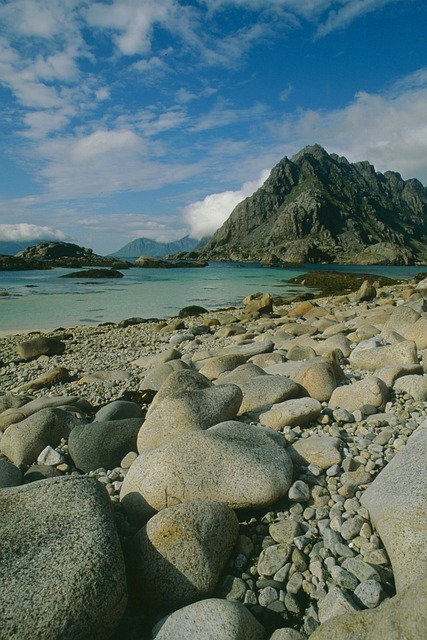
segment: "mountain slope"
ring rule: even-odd
[[[163,257],[169,254],[174,254],[180,252],[190,252],[198,245],[199,241],[188,236],[186,236],[176,241],[167,243],[158,242],[144,237],[136,239],[128,243],[118,251],[110,255],[110,257],[119,257],[128,258],[144,256],[157,257]]]
[[[397,172],[378,173],[369,162],[349,163],[346,159],[335,154],[329,155],[319,144],[305,148],[289,160],[286,156],[273,169],[269,177],[262,187],[235,207],[228,219],[201,250],[202,256],[207,259],[279,261],[298,262],[356,262],[366,264],[405,264],[427,260],[427,189],[416,179],[404,181]]]

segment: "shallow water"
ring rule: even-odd
[[[0,292],[6,292],[8,296],[0,296],[0,330],[40,328],[68,327],[85,324],[97,324],[110,321],[115,322],[134,316],[146,318],[164,318],[176,315],[181,308],[193,304],[200,305],[208,309],[221,308],[240,305],[244,296],[259,291],[267,291],[274,296],[292,297],[308,289],[288,282],[292,278],[308,271],[327,269],[357,273],[371,273],[399,278],[410,278],[420,271],[420,267],[391,267],[343,265],[302,265],[297,268],[265,268],[253,263],[241,265],[237,263],[212,263],[206,268],[149,269],[133,268],[122,271],[124,278],[88,281],[84,279],[66,279],[59,277],[74,270],[70,269],[55,269],[48,271],[32,271],[0,272]]]

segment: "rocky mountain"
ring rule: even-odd
[[[32,246],[44,241],[42,240],[36,240],[32,242],[26,241],[8,241],[0,239],[0,255],[8,255],[13,256],[27,248],[28,246]]]
[[[92,249],[85,248],[73,243],[57,242],[49,241],[28,247],[14,256],[4,255],[0,255],[0,270],[22,270],[47,269],[55,267],[77,268],[85,266],[102,267],[129,268],[131,264],[125,261],[94,254]]]
[[[330,262],[372,264],[410,264],[427,261],[427,189],[417,179],[403,180],[399,173],[389,171],[380,174],[368,161],[351,163],[344,157],[328,153],[319,145],[306,147],[290,159],[285,157],[273,168],[269,177],[261,188],[237,205],[228,219],[200,251],[201,257],[212,260],[262,261],[271,264],[283,262]]]
[[[143,237],[134,240],[128,243],[117,251],[110,255],[110,257],[130,258],[134,258],[142,256],[157,257],[161,258],[167,255],[182,252],[190,252],[197,247],[200,242],[196,239],[188,236],[188,235],[176,241],[167,243],[159,242]]]

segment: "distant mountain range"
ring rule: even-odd
[[[200,257],[209,260],[261,261],[272,264],[282,262],[311,262],[375,264],[413,264],[417,262],[427,262],[427,189],[417,179],[403,180],[399,173],[388,171],[383,174],[379,172],[367,161],[351,163],[344,157],[328,153],[319,145],[307,146],[289,160],[286,156],[272,170],[269,177],[261,188],[237,205],[225,223],[199,251]]]
[[[128,243],[117,251],[109,255],[110,257],[131,258],[136,258],[141,256],[158,257],[163,257],[171,254],[187,252],[193,251],[200,243],[200,241],[187,235],[177,241],[165,243],[159,242],[143,237],[136,239]]]

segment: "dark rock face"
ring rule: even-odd
[[[60,242],[44,242],[35,246],[31,246],[20,252],[16,256],[0,255],[0,270],[22,270],[49,269],[53,267],[58,267],[77,268],[86,266],[119,268],[124,269],[131,267],[130,263],[125,261],[98,255],[93,253],[92,249],[88,249],[72,243]]]
[[[110,278],[122,278],[124,274],[114,269],[91,269],[68,273],[59,277],[66,278],[94,278],[99,279]]]
[[[141,268],[197,268],[209,266],[207,262],[203,260],[191,261],[182,261],[178,260],[168,261],[148,256],[141,256],[135,261],[134,266]]]
[[[427,259],[427,189],[416,179],[404,180],[395,172],[378,173],[369,162],[349,163],[346,159],[335,154],[329,155],[319,144],[305,148],[290,159],[285,157],[273,168],[269,177],[262,187],[235,207],[229,218],[200,251],[203,258],[221,260],[258,260],[270,263],[291,262],[357,262],[363,264],[409,264]]]

